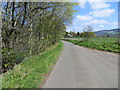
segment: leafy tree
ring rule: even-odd
[[[14,65],[20,63],[24,58],[32,55],[36,55],[42,52],[47,48],[52,45],[57,43],[59,41],[63,34],[66,28],[65,26],[71,23],[73,12],[75,12],[73,9],[74,5],[78,5],[77,3],[63,2],[2,2],[2,10],[3,8],[2,17],[2,25],[3,23],[2,30],[2,45],[3,65],[2,63],[3,71],[5,72],[10,69],[13,69]]]
[[[78,35],[74,32],[70,31],[70,34],[74,37],[76,37]]]
[[[96,37],[96,35],[93,31],[92,33],[93,29],[92,27],[88,25],[89,26],[84,27],[83,31],[84,32],[80,34],[81,38],[82,36],[84,40],[87,41],[90,39],[88,38]]]
[[[68,34],[70,33],[66,32],[65,33],[65,37],[68,37]]]
[[[77,32],[77,36],[80,36],[80,34],[81,33]]]

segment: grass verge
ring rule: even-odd
[[[119,45],[120,43],[112,42],[101,42],[97,43],[93,41],[83,41],[75,40],[65,39],[61,39],[75,44],[76,44],[76,45],[88,47],[94,49],[96,49],[106,51],[118,53],[120,53],[120,49]]]
[[[59,56],[63,49],[63,44],[64,43],[60,42],[59,43],[51,47],[51,48],[40,55],[27,58],[26,59],[25,61],[20,64],[15,66],[14,70],[8,71],[7,73],[3,74],[2,84],[2,88],[38,88],[42,83],[45,78],[45,75],[49,73],[50,72],[52,68],[51,68],[56,62]]]

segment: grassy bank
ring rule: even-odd
[[[6,72],[8,73],[3,74],[3,81],[2,79],[3,85],[2,83],[4,89],[5,88],[38,88],[41,84],[45,78],[45,74],[46,75],[52,70],[52,66],[54,66],[63,48],[63,44],[64,43],[60,42],[59,43],[51,47],[51,48],[40,55],[27,58],[26,59],[25,61],[20,64],[16,66],[15,66],[14,70],[10,71]]]
[[[120,53],[120,46],[119,48],[120,43],[119,43],[116,41],[112,41],[108,42],[107,40],[104,40],[104,37],[102,41],[98,40],[100,39],[86,41],[74,40],[68,39],[64,39],[62,40],[68,41],[80,46],[83,46],[91,48],[100,50],[113,52],[118,53]],[[106,38],[105,37],[105,39],[106,39]],[[113,38],[113,40],[114,40],[114,39]]]

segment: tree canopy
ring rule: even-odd
[[[85,41],[86,39],[86,42],[89,38],[96,37],[96,35],[93,31],[92,33],[93,29],[90,25],[86,25],[88,26],[84,27],[83,31],[84,32],[79,35],[84,38]]]
[[[7,71],[9,69],[13,68],[14,65],[20,63],[26,56],[35,55],[40,53],[50,46],[54,44],[59,41],[63,34],[66,28],[66,25],[70,24],[72,19],[73,11],[74,13],[73,6],[76,5],[77,5],[77,3],[63,2],[2,2],[2,10],[3,8],[2,17],[3,17],[2,20],[3,25],[2,28],[2,45],[3,65],[3,71]]]

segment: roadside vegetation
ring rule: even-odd
[[[77,45],[83,46],[95,49],[107,51],[118,53],[120,53],[120,46],[119,48],[120,44],[120,41],[118,37],[119,36],[95,36],[97,35],[93,32],[93,28],[89,25],[88,25],[85,27],[84,28],[82,33],[76,32],[78,33],[72,32],[66,32],[65,37],[63,40],[71,42]]]
[[[55,64],[58,57],[63,47],[62,41],[61,43],[60,40],[64,35],[66,28],[67,25],[71,24],[73,12],[77,12],[72,8],[76,5],[78,5],[78,3],[65,2],[66,3],[60,2],[19,2],[15,1],[17,2],[1,2],[2,11],[2,27],[0,30],[0,39],[2,55],[0,55],[0,58],[2,58],[2,69],[0,72],[3,76],[2,84],[3,88],[37,88],[41,83],[44,78],[45,75],[50,71],[52,66]]]
[[[2,86],[3,84],[2,88],[36,88],[41,87],[39,86],[43,83],[43,79],[44,80],[46,75],[52,70],[52,68],[55,64],[60,54],[63,49],[63,43],[61,42],[58,43],[52,46],[47,50],[39,55],[26,58],[25,61],[24,61],[18,65],[15,66],[14,70],[10,71],[7,72],[3,74],[3,78],[2,82],[3,80]]]
[[[2,30],[1,28],[2,35],[0,35],[0,38],[2,42],[2,65],[3,73],[4,73],[10,70],[14,69],[14,66],[23,62],[24,58],[34,56],[32,55],[37,55],[43,52],[44,51],[49,47],[56,44],[60,39],[63,35],[65,31],[66,27],[65,26],[71,23],[73,12],[75,12],[73,9],[74,5],[78,5],[76,3],[72,3],[68,2],[64,3],[58,2],[3,2],[1,3],[2,7],[2,17],[3,15],[2,22]]]
[[[82,38],[78,38],[64,39],[63,40],[71,42],[77,45],[88,47],[93,49],[97,49],[100,50],[113,52],[118,53],[120,53],[120,42],[119,42],[117,37],[94,37],[96,38],[91,38],[87,41],[83,41],[85,40]]]

